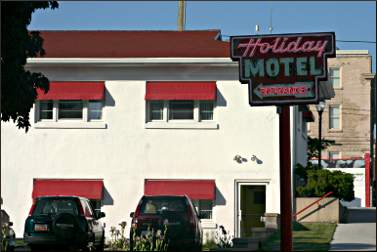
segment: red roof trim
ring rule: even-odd
[[[44,58],[116,58],[139,57],[229,57],[229,42],[217,40],[220,34],[220,30],[197,30],[195,31],[41,31],[40,34],[44,41],[43,45],[45,52]]]

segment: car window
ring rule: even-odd
[[[157,197],[146,197],[143,201],[141,207],[141,213],[144,214],[156,214],[160,213],[164,211],[175,212],[182,212],[187,210],[187,206],[185,201],[183,198],[179,198]]]
[[[93,212],[91,207],[88,201],[84,200],[81,200],[83,207],[84,211],[84,215],[87,217],[93,217]]]
[[[36,206],[35,210],[33,214],[35,215],[52,214],[54,215],[62,213],[69,213],[74,215],[78,215],[78,210],[76,202],[72,199],[41,199],[36,202]]]

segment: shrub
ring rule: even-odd
[[[220,248],[231,248],[232,246],[232,242],[233,236],[230,235],[228,230],[228,232],[227,232],[224,227],[225,226],[220,225],[215,235],[215,241],[216,245]]]
[[[167,251],[168,249],[169,242],[167,238],[167,227],[165,224],[163,230],[159,230],[159,229],[155,231],[152,227],[148,227],[148,231],[146,235],[138,236],[136,236],[136,232],[133,228],[132,234],[133,246],[134,251]]]
[[[353,175],[339,171],[332,171],[321,169],[308,169],[306,175],[307,177],[306,181],[306,185],[297,187],[297,196],[306,197],[319,197],[331,191],[333,192],[332,196],[342,199],[346,201],[350,201],[354,199],[353,180]]]
[[[120,224],[119,222],[120,229],[117,229],[117,228],[113,226],[110,228],[111,238],[109,244],[108,244],[110,249],[114,251],[125,251],[129,250],[129,243],[124,233],[125,232],[126,222],[121,222]]]

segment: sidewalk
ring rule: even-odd
[[[344,224],[338,224],[338,225],[335,231],[333,239],[330,245],[330,251],[376,251],[376,223],[346,223]]]

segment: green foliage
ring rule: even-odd
[[[8,244],[7,243],[8,229],[6,225],[2,225],[1,228],[1,247],[0,251],[7,251]]]
[[[319,197],[331,191],[333,192],[332,196],[348,201],[354,200],[353,179],[353,175],[339,171],[331,171],[323,169],[312,169],[307,171],[307,181],[305,186],[301,186],[297,187],[297,196],[306,197]]]
[[[320,197],[331,191],[334,193],[330,196],[333,196],[347,201],[354,200],[353,179],[353,175],[339,171],[331,171],[323,169],[316,164],[315,165],[308,161],[306,167],[298,163],[295,168],[295,175],[299,178],[298,185],[296,189],[296,197]],[[318,148],[320,146],[319,139],[308,137],[308,158],[318,157],[319,153]],[[329,146],[335,144],[335,141],[322,139],[321,149],[324,150]]]
[[[167,251],[168,249],[169,242],[167,238],[167,227],[165,224],[163,230],[154,230],[153,228],[149,227],[148,227],[146,235],[138,236],[136,236],[136,232],[133,228],[132,236],[134,251]]]
[[[322,139],[320,143],[320,140],[317,138],[312,138],[308,136],[308,159],[314,158],[318,158],[319,156],[319,148],[321,145],[321,150],[323,150],[332,145],[334,145],[336,144],[334,140],[327,140],[323,138]]]
[[[215,234],[215,241],[216,245],[220,248],[231,248],[232,246],[232,242],[233,236],[230,235],[228,230],[228,232],[227,232],[224,227],[225,226],[220,225],[216,233]]]
[[[128,241],[125,236],[124,231],[125,233],[126,222],[121,222],[120,224],[119,222],[120,229],[118,229],[115,227],[111,227],[110,230],[111,235],[111,239],[108,245],[109,245],[109,248],[114,251],[128,251],[129,249],[129,245]]]
[[[59,7],[57,1],[2,1],[1,4],[1,96],[1,121],[7,121],[12,120],[17,123],[17,128],[24,128],[26,132],[30,126],[29,118],[29,114],[37,95],[36,89],[39,88],[47,92],[49,88],[49,80],[41,73],[31,72],[24,69],[27,57],[43,56],[45,52],[42,47],[43,43],[43,39],[39,36],[39,32],[35,31],[28,32],[27,27],[31,21],[31,17],[33,12],[38,9],[55,8]]]
[[[306,167],[300,164],[297,164],[295,168],[295,173],[299,178],[303,180],[304,184],[306,184],[307,183],[308,171],[316,170],[320,169],[318,165],[315,165],[310,162],[308,162]]]

